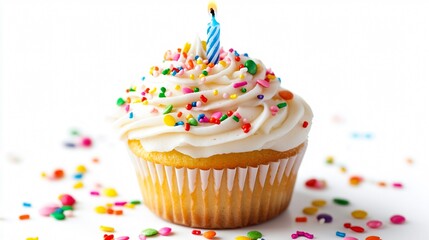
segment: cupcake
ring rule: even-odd
[[[280,79],[258,59],[231,49],[227,51],[220,50],[218,64],[209,63],[206,54],[205,43],[197,39],[193,44],[186,43],[184,47],[175,51],[167,51],[161,64],[151,67],[148,75],[136,85],[131,86],[117,102],[121,113],[115,124],[126,143],[136,171],[144,202],[148,208],[162,218],[177,224],[199,228],[236,228],[261,223],[277,216],[287,208],[291,199],[298,170],[307,146],[307,138],[311,125],[312,111],[305,101],[297,95],[281,87]]]

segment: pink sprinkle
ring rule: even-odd
[[[202,123],[208,123],[209,122],[209,118],[206,116],[202,117],[204,118],[199,119],[199,122]]]
[[[257,80],[257,84],[261,85],[262,87],[266,88],[270,87],[270,83],[268,81],[262,80]]]
[[[158,111],[155,107],[151,109],[153,110],[150,111],[150,113],[158,113]]]
[[[98,196],[101,194],[97,191],[90,191],[90,195],[94,196]]]
[[[402,183],[400,183],[396,182],[392,184],[394,186],[392,187],[399,188],[403,188],[403,187]]]
[[[51,213],[55,212],[55,210],[59,208],[59,205],[55,204],[50,204],[48,205],[47,205],[43,207],[39,210],[40,215],[45,216],[50,216]]]
[[[128,112],[130,109],[130,105],[127,104],[125,107],[126,112]]]
[[[116,238],[116,240],[129,240],[129,237],[127,236],[123,236]]]
[[[247,81],[243,81],[241,82],[236,83],[232,86],[235,88],[237,88],[247,85]]]
[[[185,87],[183,87],[182,90],[183,93],[186,94],[193,93],[194,92],[191,88]]]
[[[206,59],[204,60],[203,61],[204,64],[208,64],[208,59]]]
[[[117,206],[123,206],[127,204],[127,202],[125,201],[121,201],[123,202],[115,202],[114,205]]]
[[[308,239],[313,239],[314,237],[314,235],[306,232],[305,234],[304,232],[304,236]]]
[[[240,119],[241,117],[240,113],[236,112],[233,114],[238,118]]]
[[[220,119],[222,115],[222,112],[216,112],[212,114],[211,118]]]
[[[229,94],[228,93],[224,93],[223,96],[223,98],[226,98],[224,99],[229,98]]]
[[[230,48],[229,51],[230,52],[232,53],[234,50],[233,48]]]
[[[183,69],[179,71],[176,75],[176,76],[180,76],[184,74],[184,70]]]

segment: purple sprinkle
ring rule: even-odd
[[[260,94],[256,96],[258,97],[257,98],[261,100],[264,98],[264,95]]]

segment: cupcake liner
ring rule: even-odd
[[[307,143],[296,155],[268,163],[254,166],[207,170],[192,168],[166,166],[142,159],[130,152],[137,174],[144,202],[150,209],[162,218],[177,224],[201,228],[238,228],[263,222],[276,216],[286,209],[291,199],[297,173],[305,151]]]

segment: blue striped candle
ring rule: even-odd
[[[214,6],[209,8],[212,16],[211,22],[208,25],[207,33],[208,37],[207,44],[207,54],[208,62],[210,63],[217,64],[219,60],[220,50],[220,24],[216,21],[215,16],[215,5],[213,4]]]

